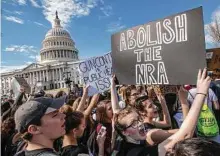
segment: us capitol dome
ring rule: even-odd
[[[56,11],[56,17],[54,21],[53,28],[49,30],[45,36],[45,38],[42,43],[42,48],[40,51],[41,60],[40,63],[43,64],[48,64],[56,62],[74,61],[78,60],[78,51],[75,46],[75,43],[71,38],[70,34],[64,29],[62,27],[60,23],[60,20],[58,16],[58,14]]]
[[[58,12],[56,11],[54,22],[52,28],[46,34],[42,42],[42,47],[40,51],[40,62],[33,63],[22,69],[14,69],[13,71],[9,71],[1,74],[1,91],[2,95],[8,95],[10,90],[12,81],[13,81],[14,77],[21,77],[25,79],[30,86],[36,85],[45,90],[49,90],[61,88],[66,88],[74,84],[82,84],[77,70],[77,66],[79,61],[79,55],[78,57],[79,52],[76,47],[74,42],[71,37],[68,31],[63,28],[61,24],[61,21],[58,16]],[[67,79],[72,80],[71,84],[67,84]]]

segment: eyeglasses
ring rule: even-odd
[[[142,122],[143,120],[142,119],[138,117],[138,119],[133,121],[129,126],[125,127],[125,129],[127,129],[131,127],[135,129],[140,127],[141,125],[142,127]],[[140,125],[140,123],[141,123],[141,124]]]
[[[138,96],[140,94],[137,93],[133,93],[135,94],[131,94],[130,96]]]

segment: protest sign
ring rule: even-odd
[[[102,56],[96,57],[94,57],[79,63],[78,65],[78,69],[81,77],[85,85],[89,85],[89,96],[93,95],[96,93],[101,93],[109,89],[110,87],[111,81],[110,81],[112,73],[112,62],[111,53],[109,53]]]
[[[168,17],[161,20],[155,21],[128,29],[124,31],[112,35],[111,42],[112,47],[113,71],[116,75],[120,84],[167,84],[171,85],[192,84],[196,84],[197,71],[206,67],[205,51],[204,25],[203,20],[202,7],[201,7]]]
[[[210,56],[206,58],[209,60],[208,63],[208,69],[214,71],[218,69],[220,69],[220,48],[216,48],[214,49],[208,49],[206,55],[207,57],[207,55]]]
[[[15,97],[17,97],[18,93],[19,94],[21,86],[22,87],[23,87],[25,91],[25,93],[29,94],[31,91],[31,89],[29,85],[26,80],[22,77],[14,77],[11,82],[11,89],[13,92]]]

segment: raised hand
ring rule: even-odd
[[[207,94],[211,81],[211,79],[208,75],[207,77],[207,70],[205,67],[203,71],[199,70],[197,80],[197,93]]]
[[[83,87],[83,92],[84,94],[88,94],[88,91],[89,85],[87,85]]]
[[[102,131],[103,132],[98,134],[96,139],[99,147],[105,146],[104,145],[104,144],[106,137],[106,130],[102,130]]]
[[[179,98],[183,100],[186,99],[187,99],[188,93],[189,92],[185,89],[183,88],[185,87],[181,86],[180,87],[178,91]]]
[[[115,85],[115,82],[116,78],[115,73],[112,77],[111,82],[112,85]]]

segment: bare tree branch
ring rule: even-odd
[[[215,16],[212,23],[208,24],[207,28],[207,32],[210,37],[211,37],[212,41],[216,46],[220,45],[220,17],[216,16]]]

